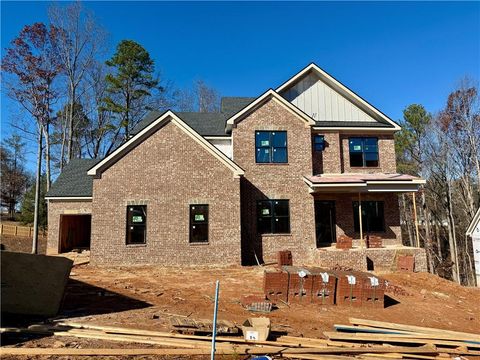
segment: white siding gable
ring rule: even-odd
[[[317,74],[311,72],[305,76],[292,86],[285,90],[282,95],[286,99],[302,110],[316,121],[347,121],[376,122],[378,121],[368,114],[324,82],[320,78]]]

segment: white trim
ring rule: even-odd
[[[389,180],[391,181],[385,180],[366,180],[367,184],[382,185],[391,184],[400,185],[407,184],[405,185],[412,184],[425,184],[427,180],[423,179],[413,179],[411,180]]]
[[[71,197],[65,196],[67,197],[45,197],[45,200],[92,200],[92,197]]]
[[[331,130],[340,131],[361,132],[370,131],[379,132],[377,131],[386,132],[390,132],[394,133],[400,129],[389,128],[379,127],[321,127],[315,126],[314,125],[313,130],[318,131],[327,131]]]
[[[328,183],[314,183],[305,177],[304,176],[304,181],[310,188],[310,192],[313,193],[317,189],[321,191],[323,189],[331,191],[336,190],[343,192],[353,192],[355,191],[364,193],[375,192],[417,192],[419,185],[423,184],[427,181],[423,179],[417,179],[401,181],[402,180],[382,181],[375,181],[363,180],[362,182]]]
[[[132,147],[136,146],[140,142],[149,137],[151,133],[161,126],[170,121],[177,126],[193,139],[197,142],[216,158],[222,162],[226,166],[233,171],[234,176],[241,176],[245,173],[241,168],[230,159],[207,140],[200,135],[171,111],[169,110],[158,118],[145,128],[127,141],[116,150],[93,167],[87,171],[87,175],[98,176],[107,168],[109,163],[119,157],[121,157],[130,151]]]
[[[473,218],[469,226],[466,231],[466,236],[472,236],[472,234],[477,225],[480,221],[480,208],[479,208]],[[480,284],[476,284],[479,285],[480,287]]]
[[[230,136],[205,136],[203,137],[207,140],[232,140],[232,137]]]
[[[315,125],[315,121],[310,117],[298,108],[286,100],[276,92],[272,89],[270,89],[254,101],[246,107],[239,112],[235,114],[227,120],[227,128],[230,127],[230,128],[245,115],[249,113],[253,109],[254,109],[269,99],[272,98],[276,100],[287,109],[295,114],[312,126]]]
[[[324,80],[324,79],[331,84],[340,89],[341,92],[348,98],[359,105],[367,109],[375,114],[383,120],[395,127],[390,130],[398,131],[402,128],[387,116],[378,110],[337,80],[320,68],[316,64],[312,63],[281,85],[275,90],[279,93],[281,92],[294,83],[310,71],[313,70]]]

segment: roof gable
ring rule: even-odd
[[[480,222],[480,208],[479,208],[473,218],[469,226],[466,231],[466,235],[468,236],[472,236],[473,234],[473,233],[479,224]]]
[[[238,112],[232,116],[227,120],[227,130],[231,129],[235,124],[243,120],[244,118],[257,109],[269,100],[273,99],[275,101],[302,120],[310,125],[315,125],[315,121],[310,117],[298,108],[286,100],[276,92],[272,88],[262,95]]]
[[[339,122],[344,121],[347,123],[359,123],[365,127],[378,123],[382,124],[394,131],[401,130],[400,126],[391,119],[323,70],[315,64],[312,63],[279,87],[276,91],[315,120],[318,126],[322,126],[324,122]]]
[[[177,126],[188,135],[192,138],[192,140],[197,142],[209,152],[213,156],[219,160],[223,165],[228,167],[233,172],[234,176],[241,176],[245,173],[240,167],[204,138],[197,132],[173,112],[169,110],[145,127],[112,153],[89,170],[88,171],[88,175],[96,176],[98,177],[113,164],[124,156],[124,155],[137,146],[167,123],[171,122]]]

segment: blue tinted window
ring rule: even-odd
[[[315,135],[314,138],[314,151],[323,151],[325,147],[325,144],[324,135]]]
[[[256,155],[255,153],[257,163],[288,163],[287,144],[287,131],[256,131],[255,134]]]
[[[378,138],[349,138],[349,144],[350,166],[353,167],[379,167]]]

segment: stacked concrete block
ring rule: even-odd
[[[382,237],[374,235],[370,235],[368,236],[367,237],[367,248],[382,248],[383,244]]]
[[[283,302],[288,302],[288,296],[289,280],[288,273],[279,269],[275,269],[273,270],[266,270],[264,273],[264,282],[263,287],[266,298],[274,303]]]
[[[322,269],[311,269],[312,277],[312,281],[311,302],[316,304],[327,305],[335,305],[335,297],[336,291],[337,279],[333,272]]]
[[[336,248],[339,249],[344,249],[344,250],[353,248],[352,247],[353,240],[352,238],[344,234],[337,237]]]
[[[399,255],[397,259],[397,269],[401,271],[413,272],[415,268],[415,260],[414,256],[410,255]]]
[[[349,271],[335,271],[337,278],[336,297],[336,301],[337,305],[362,306],[362,286],[363,284],[361,272]]]
[[[311,275],[310,271],[304,268],[297,267],[291,266],[285,266],[281,268],[288,274],[289,281],[288,286],[288,301],[291,303],[311,303],[311,296],[313,276]]]
[[[277,254],[277,266],[292,266],[293,264],[293,260],[291,251],[287,250],[282,250],[284,251],[278,251]]]
[[[384,296],[386,285],[386,281],[368,274],[362,278],[362,306],[372,307],[379,308],[384,308]]]

